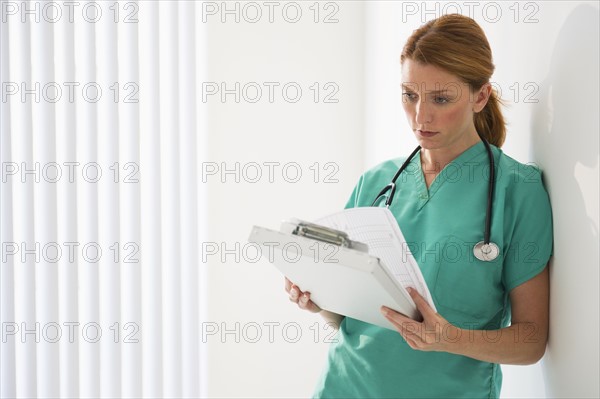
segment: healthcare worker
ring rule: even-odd
[[[469,17],[453,14],[432,20],[413,32],[401,54],[403,108],[420,147],[396,179],[394,197],[389,205],[427,282],[437,309],[437,314],[415,290],[410,292],[422,317],[416,321],[387,308],[380,309],[396,330],[383,328],[323,310],[310,300],[310,294],[286,279],[285,286],[291,300],[303,309],[320,313],[327,320],[339,325],[336,342],[331,345],[326,365],[314,393],[314,397],[392,397],[397,398],[436,397],[495,398],[500,395],[502,379],[500,364],[533,364],[543,356],[547,340],[549,304],[548,263],[552,250],[552,220],[549,200],[537,168],[519,163],[499,150],[505,139],[505,125],[497,95],[489,83],[494,69],[490,46],[480,26]],[[384,204],[393,189],[377,199],[382,189],[388,185],[406,158],[384,162],[363,174],[351,195],[346,207],[358,207]]]

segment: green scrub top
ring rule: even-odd
[[[500,255],[492,262],[483,262],[474,257],[473,246],[483,239],[489,179],[489,159],[483,142],[478,142],[461,154],[441,171],[428,189],[425,182],[418,153],[397,180],[396,194],[390,207],[421,270],[439,313],[455,326],[466,329],[496,330],[510,325],[510,291],[538,274],[544,269],[552,252],[552,220],[549,199],[543,186],[539,169],[515,161],[495,146],[491,146],[496,165],[497,178],[494,195],[490,239],[500,247]],[[501,392],[502,373],[499,365],[445,352],[427,352],[411,349],[398,332],[345,317],[336,336],[337,342],[331,345],[326,366],[314,393],[314,397],[407,398],[426,397],[497,398]],[[389,183],[404,159],[394,159],[380,164],[362,175],[345,207],[370,206],[381,189]],[[490,332],[487,337],[492,343],[496,338],[496,333]]]

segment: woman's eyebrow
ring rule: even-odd
[[[446,89],[441,89],[443,90],[426,91],[425,92],[429,94],[446,94],[450,93],[450,90]]]
[[[447,94],[451,92],[449,89],[450,88],[444,88],[446,89],[427,91],[426,89],[425,92],[427,94]],[[402,84],[402,89],[409,91],[414,92],[413,87],[414,89],[414,84],[408,84],[410,85]]]

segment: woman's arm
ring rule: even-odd
[[[512,313],[512,326],[497,330],[486,330],[462,329],[452,325],[432,309],[427,303],[415,290],[411,290],[411,295],[424,319],[418,322],[383,306],[382,312],[394,325],[410,346],[414,349],[428,351],[443,351],[466,356],[480,360],[494,363],[523,365],[536,363],[544,355],[547,341],[549,318],[549,281],[548,266],[535,277],[513,289],[510,294]]]
[[[336,329],[339,329],[339,325],[340,325],[344,317],[342,315],[324,310],[322,310],[319,313],[324,319]]]

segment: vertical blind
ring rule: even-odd
[[[205,155],[204,111],[196,96],[196,85],[204,77],[205,36],[197,4],[191,1],[100,1],[94,2],[2,1],[1,74],[2,79],[1,134],[2,177],[1,204],[2,265],[0,279],[2,338],[0,357],[1,397],[191,397],[206,396],[204,353],[197,334],[205,313],[202,286],[205,280],[198,261],[198,243],[204,234],[206,200],[203,187],[197,184],[198,165]]]

